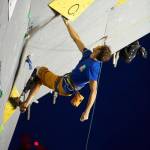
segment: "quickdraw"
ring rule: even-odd
[[[29,67],[29,70],[32,70],[33,68],[31,59],[31,55],[28,55],[25,62],[28,63]]]

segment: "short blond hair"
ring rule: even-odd
[[[102,61],[104,57],[108,57],[111,58],[112,54],[110,49],[109,46],[105,45],[103,45],[99,47],[99,52],[96,58],[98,60]]]

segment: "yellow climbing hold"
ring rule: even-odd
[[[15,109],[12,105],[9,100],[6,102],[6,103],[3,114],[3,124],[5,124],[13,114],[15,111]],[[10,97],[19,97],[20,95],[16,87],[15,86],[12,90]]]
[[[128,1],[126,0],[117,0],[116,5],[115,3],[115,7],[118,7],[126,3]]]
[[[95,0],[53,0],[53,1],[49,3],[49,7],[50,7],[59,13],[63,16],[72,21],[73,21],[79,17],[94,1]]]

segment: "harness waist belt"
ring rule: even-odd
[[[70,91],[77,91],[73,82],[70,76],[72,74],[68,73],[63,76],[63,80],[64,80],[67,86]]]

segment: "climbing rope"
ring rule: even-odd
[[[104,35],[103,37],[104,41],[104,45],[106,45],[106,41],[108,36],[106,35],[109,21],[110,16],[111,12],[112,11],[114,7],[110,8],[108,11],[108,15],[107,16],[105,28],[104,32],[103,36]]]
[[[85,150],[88,150],[88,145],[90,137],[92,125],[93,124],[94,112],[95,114],[96,103],[97,97],[96,99],[93,106],[91,118],[90,122],[89,127],[88,133],[85,146]],[[97,41],[96,42],[100,41],[100,40],[104,39],[103,44],[106,45],[107,35],[106,34],[108,26],[109,21],[110,13],[113,9],[113,6],[109,11],[107,17],[105,28],[104,33],[102,38],[101,38]],[[102,65],[99,71],[99,74],[97,83],[98,83],[97,89],[98,91],[100,79],[102,67]]]
[[[88,150],[88,143],[89,143],[90,134],[91,134],[92,123],[93,124],[93,118],[94,118],[95,108],[96,108],[96,100],[95,100],[95,103],[94,102],[93,109],[92,110],[91,120],[90,119],[89,130],[88,130],[88,135],[87,134],[86,145],[85,145],[85,150]],[[102,70],[102,65],[99,71],[99,76],[98,76],[98,86],[97,86],[97,90],[98,90],[99,87],[99,81],[100,81],[101,71]],[[99,92],[97,91],[97,93]],[[96,98],[97,99],[97,98]]]
[[[106,23],[104,31],[103,36],[98,39],[90,44],[89,47],[91,47],[102,40],[103,40],[103,44],[106,45],[106,41],[108,37],[106,34],[108,26],[110,15],[112,13],[110,13],[114,8],[113,6],[112,8],[107,11],[109,11],[106,19]]]

